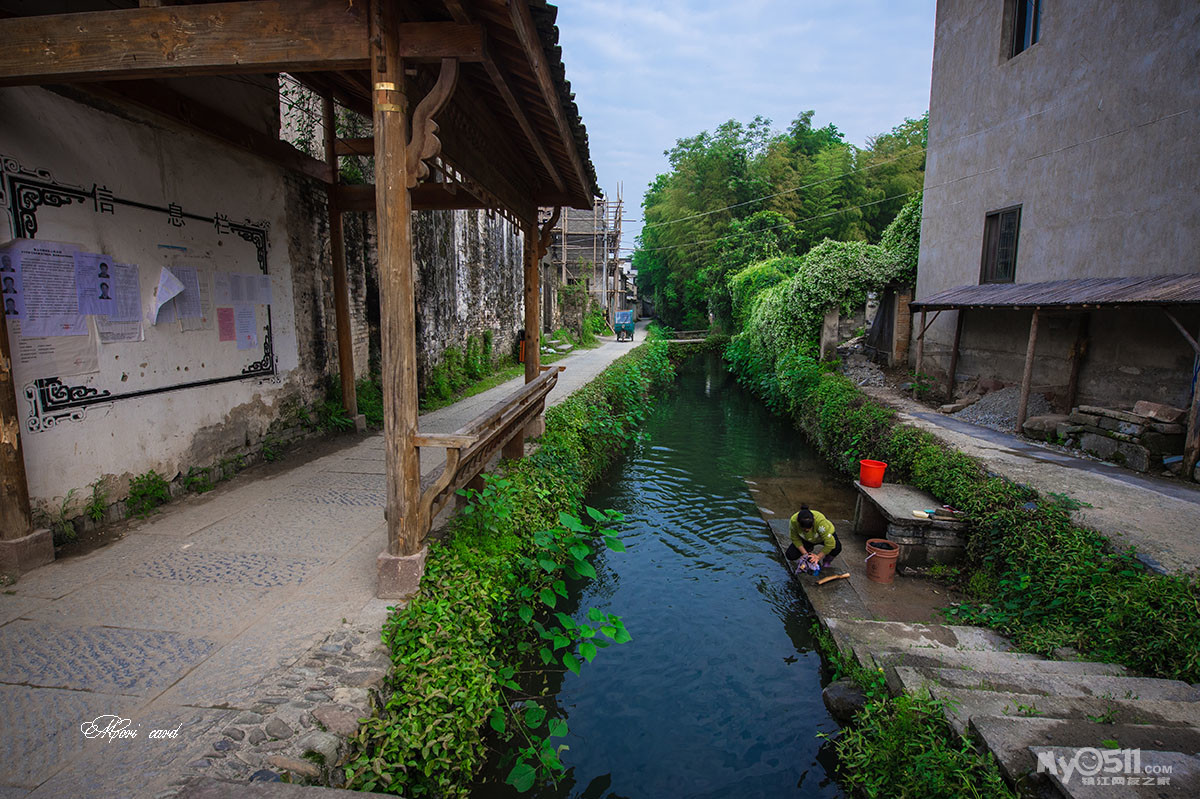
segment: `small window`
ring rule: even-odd
[[[1015,0],[1015,6],[1013,19],[1011,56],[1015,56],[1024,51],[1039,41],[1041,0]]]
[[[1017,206],[988,214],[985,218],[981,276],[980,283],[1014,283],[1021,208]]]

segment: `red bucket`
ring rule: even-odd
[[[860,483],[865,487],[869,487],[876,488],[881,487],[887,464],[884,462],[873,460],[865,459],[860,461]]]

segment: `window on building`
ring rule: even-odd
[[[1039,41],[1041,0],[1015,0],[1013,19],[1011,56],[1015,56],[1024,51]]]
[[[1021,208],[1018,206],[987,214],[985,220],[981,275],[980,283],[1014,283]]]

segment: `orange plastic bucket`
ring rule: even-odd
[[[860,461],[860,482],[863,486],[875,488],[881,487],[883,479],[884,473],[887,467],[887,463],[874,460],[865,459]]]
[[[866,545],[868,556],[866,561],[867,569],[867,576],[870,581],[886,584],[893,582],[898,557],[900,553],[899,545],[885,539],[876,538],[867,540]]]

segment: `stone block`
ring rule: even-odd
[[[423,546],[417,553],[407,556],[399,556],[381,552],[377,559],[378,580],[377,587],[377,599],[407,599],[413,596],[418,590],[428,554],[428,546]]]
[[[939,412],[945,414],[951,414],[962,410],[972,405],[981,398],[979,394],[971,394],[952,403],[946,404],[939,407]]]
[[[1049,414],[1041,416],[1030,417],[1023,424],[1022,431],[1027,437],[1039,440],[1047,440],[1051,434],[1056,432],[1058,425],[1069,422],[1069,416],[1061,414]]]
[[[281,771],[285,771],[306,778],[318,778],[321,774],[321,769],[314,763],[281,755],[274,755],[267,759],[268,765]]]
[[[1103,429],[1116,432],[1132,436],[1139,436],[1143,434],[1147,428],[1142,424],[1137,424],[1109,417],[1100,417],[1099,422],[1099,426]]]
[[[1186,414],[1186,410],[1159,403],[1143,400],[1135,403],[1132,412],[1157,422],[1170,424],[1180,422]]]
[[[1183,434],[1187,431],[1183,424],[1152,422],[1147,425],[1148,430],[1168,435]]]
[[[33,570],[54,561],[54,546],[51,531],[47,529],[39,529],[27,535],[15,539],[0,540],[0,573],[16,576]]]
[[[328,731],[337,735],[348,737],[355,735],[359,730],[358,714],[333,705],[325,705],[315,709],[312,714]]]
[[[1084,432],[1106,437],[1119,441],[1131,443],[1136,443],[1139,437],[1137,437],[1091,425],[1081,425]]]
[[[840,723],[847,724],[865,705],[867,700],[864,691],[851,679],[841,679],[830,684],[822,692],[823,701],[831,716]]]
[[[1083,413],[1129,422],[1135,424],[1145,424],[1147,420],[1146,417],[1133,413],[1116,409],[1112,409],[1095,406],[1079,406],[1079,411]]]
[[[1177,455],[1182,453],[1184,449],[1184,434],[1167,435],[1159,432],[1150,431],[1141,436],[1141,442],[1152,454],[1161,455]]]
[[[1081,432],[1084,430],[1083,426],[1068,422],[1059,424],[1055,430],[1058,439],[1065,440],[1073,435]]]
[[[1161,462],[1161,458],[1152,457],[1148,449],[1138,444],[1118,440],[1113,437],[1086,432],[1082,436],[1080,446],[1086,452],[1107,461],[1126,466],[1140,472],[1147,472],[1153,463]]]
[[[1100,417],[1092,414],[1082,413],[1078,409],[1074,409],[1070,415],[1070,420],[1073,424],[1082,425],[1089,425],[1098,427],[1099,423]]]

